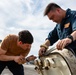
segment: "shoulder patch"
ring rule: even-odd
[[[68,23],[64,25],[64,28],[68,28],[70,25],[70,23]]]

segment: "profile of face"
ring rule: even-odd
[[[18,44],[22,49],[26,50],[30,50],[31,48],[31,44],[25,43],[21,43],[23,42],[19,41]]]
[[[61,23],[62,19],[61,10],[57,8],[58,9],[52,10],[46,15],[48,16],[49,20],[53,20],[52,21],[57,23]]]

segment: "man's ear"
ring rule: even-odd
[[[60,13],[61,9],[60,11],[60,8],[55,9],[58,10],[56,11]]]

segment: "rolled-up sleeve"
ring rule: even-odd
[[[48,36],[49,37],[45,38],[49,40],[51,45],[52,45],[58,40],[58,36],[56,26],[48,35]]]
[[[10,36],[6,36],[2,42],[1,44],[1,48],[6,51],[8,50],[10,43],[9,44],[10,38]]]

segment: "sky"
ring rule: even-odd
[[[29,54],[30,55],[34,55],[38,56],[38,52],[41,44],[43,44],[48,35],[48,34],[55,26],[57,24],[49,20],[47,16],[44,17],[43,14],[46,7],[50,2],[54,2],[61,6],[65,11],[68,7],[69,8],[73,10],[76,10],[76,0],[70,0],[72,1],[66,0],[0,0],[0,39],[2,39],[3,41],[4,37],[5,37],[10,34],[15,34],[17,35],[19,31],[24,30],[29,30],[32,34],[34,37],[34,44],[33,42],[31,50]]]

